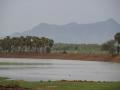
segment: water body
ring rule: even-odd
[[[21,59],[10,58],[12,59],[6,58],[0,58],[0,63],[2,62],[2,63],[4,62],[4,65],[0,64],[0,74],[1,77],[8,77],[12,79],[19,80],[36,81],[45,80],[43,81],[50,80],[80,80],[97,81],[120,81],[120,63],[107,62],[89,61],[84,61],[72,60],[68,60],[50,59]],[[5,64],[5,63],[9,63],[8,62],[12,64]]]

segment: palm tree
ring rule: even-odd
[[[49,49],[53,46],[54,42],[53,40],[43,37],[41,38],[35,36],[31,37],[33,36],[29,36],[23,37],[24,36],[18,37],[14,37],[10,38],[9,36],[5,37],[4,39],[0,39],[0,50],[4,51],[5,52],[31,52],[29,51],[34,52],[41,52],[41,48],[42,49],[42,53],[45,53],[47,51],[48,47]]]
[[[51,51],[51,47],[53,46],[54,42],[53,40],[49,39],[48,40],[48,45],[46,49],[47,53],[50,53]]]
[[[25,39],[22,35],[19,39],[20,44],[19,42],[20,48],[20,52],[24,52],[25,50]]]
[[[11,41],[9,36],[8,35],[5,39],[4,37],[5,42],[4,43],[6,51],[6,52],[10,52],[11,50]]]
[[[42,42],[42,46],[41,44],[42,48],[42,53],[46,53],[47,49],[47,48],[49,45],[49,39],[44,37],[41,38]]]
[[[34,36],[33,38],[32,36],[32,41],[33,39],[32,44],[32,50],[33,52],[37,52],[37,47],[38,37]]]
[[[32,41],[32,37],[30,36],[26,36],[25,44],[26,44],[27,51],[30,52],[32,47],[31,45]]]
[[[12,51],[15,52],[20,52],[21,48],[20,45],[21,41],[20,43],[20,38],[16,37],[13,37],[11,40],[12,45],[11,48],[12,46]]]
[[[41,53],[42,41],[40,37],[38,40],[37,46],[40,53]]]
[[[0,52],[4,51],[3,50],[3,39],[0,39]]]

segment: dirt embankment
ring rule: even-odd
[[[54,53],[48,54],[34,53],[0,53],[0,57],[3,58],[32,58],[47,59],[61,59],[76,60],[80,60],[95,61],[111,61],[120,62],[120,55],[115,56],[109,55],[90,55],[76,54],[70,53],[72,54],[68,54]]]
[[[26,88],[16,87],[6,86],[0,85],[0,90],[33,90],[31,89]]]

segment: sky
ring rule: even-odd
[[[0,34],[1,38],[2,36],[11,34],[15,32],[22,32],[28,30],[41,23],[57,24],[60,25],[69,23],[74,22],[80,23],[81,24],[98,22],[99,21],[103,21],[112,18],[118,22],[119,24],[120,22],[120,0],[0,0]]]

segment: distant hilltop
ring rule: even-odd
[[[109,19],[107,20],[89,24],[85,24],[71,23],[63,25],[50,24],[44,23],[39,24],[31,29],[23,32],[21,33],[15,33],[10,36],[36,36],[40,37],[44,36],[52,39],[56,42],[67,43],[96,43],[100,44],[104,42],[113,38],[115,34],[115,33],[120,32],[120,24],[118,23],[113,19]]]

